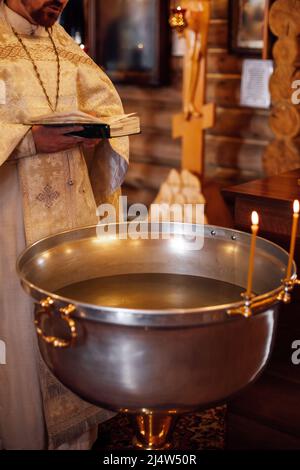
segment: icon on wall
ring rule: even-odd
[[[151,85],[160,85],[166,83],[168,79],[171,40],[170,39],[171,32],[168,24],[169,2],[165,0],[113,0],[108,4],[107,0],[98,0],[96,7],[96,60],[104,69],[114,82],[118,82]]]
[[[230,35],[230,52],[233,53],[242,54],[246,56],[257,56],[261,55],[264,45],[264,38],[265,18],[270,0],[231,0],[229,6],[229,13],[230,23],[229,27]]]

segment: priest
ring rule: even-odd
[[[15,267],[17,257],[26,246],[42,238],[58,232],[97,223],[96,207],[103,202],[115,202],[128,165],[128,138],[122,138],[100,141],[67,136],[68,128],[56,129],[28,125],[31,119],[54,112],[68,112],[79,110],[99,117],[123,114],[123,109],[117,93],[107,76],[74,42],[56,21],[69,0],[0,0],[0,248],[0,340],[6,344],[6,365],[0,365],[0,449],[71,449],[88,448],[95,438],[98,424],[109,418],[112,414],[84,402],[67,390],[54,378],[40,358],[33,323],[33,305],[20,288]]]

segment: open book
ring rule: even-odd
[[[140,119],[135,113],[97,118],[95,117],[80,111],[76,111],[69,113],[54,113],[47,115],[39,116],[30,121],[28,124],[33,125],[62,126],[81,126],[85,129],[81,131],[71,132],[67,134],[92,138],[110,138],[131,135],[140,133]]]

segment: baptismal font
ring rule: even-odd
[[[110,232],[99,233],[99,227],[89,227],[59,234],[43,240],[28,248],[19,259],[18,270],[23,288],[36,300],[36,325],[41,353],[46,363],[55,376],[68,388],[90,403],[130,415],[137,430],[134,443],[137,448],[150,450],[170,448],[173,427],[179,415],[223,403],[256,379],[265,367],[272,350],[280,303],[291,301],[291,291],[298,282],[293,262],[289,278],[285,278],[290,256],[279,247],[255,235],[255,250],[249,248],[254,245],[250,235],[230,229],[192,224],[187,234],[185,224],[152,224],[140,222],[138,237],[132,236],[134,226],[130,223],[111,225]],[[298,208],[296,203],[294,220],[298,220]],[[249,280],[253,287],[248,295]],[[292,237],[291,254],[294,248],[294,242]]]

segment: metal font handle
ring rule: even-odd
[[[76,310],[75,306],[71,305],[71,304],[64,308],[59,309],[60,318],[67,323],[70,331],[70,339],[66,340],[55,336],[50,336],[45,334],[42,329],[41,324],[42,317],[45,315],[52,318],[54,311],[54,302],[52,298],[48,298],[41,301],[35,312],[35,322],[37,334],[48,344],[52,345],[55,348],[67,348],[71,346],[74,342],[78,336],[76,326],[75,320],[71,318],[71,314]]]

